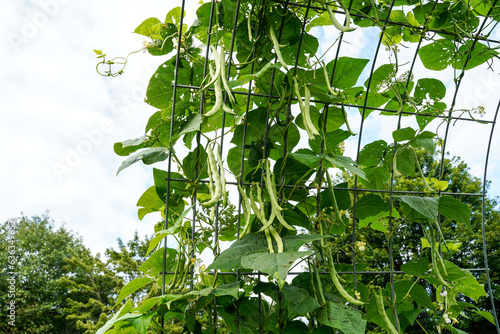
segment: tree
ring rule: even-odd
[[[54,223],[48,215],[29,217],[22,216],[15,225],[11,225],[7,222],[0,227],[0,292],[1,305],[8,305],[12,299],[16,302],[15,327],[8,325],[8,314],[4,306],[1,312],[0,333],[81,333],[92,334],[107,321],[119,292],[123,285],[139,275],[139,268],[145,257],[149,239],[140,240],[136,232],[133,240],[127,243],[129,250],[119,239],[120,253],[110,249],[105,250],[110,259],[101,260],[100,253],[94,256],[72,232],[62,227],[55,229]],[[9,267],[9,229],[15,226],[14,240],[16,260],[13,270]],[[8,297],[10,272],[15,271],[15,298]]]
[[[24,216],[18,220],[14,237],[16,256],[17,260],[15,264],[16,314],[15,327],[8,326],[5,310],[2,306],[0,332],[11,333],[78,333],[75,323],[65,321],[68,314],[64,311],[67,306],[67,299],[70,295],[69,291],[58,283],[61,278],[66,276],[70,273],[65,267],[67,263],[65,259],[69,253],[70,249],[77,250],[82,248],[81,240],[73,236],[71,232],[62,227],[55,229],[53,221],[46,215],[29,218]],[[6,292],[6,280],[9,269],[7,265],[7,232],[8,224],[4,223],[0,229],[0,285],[2,293],[0,297],[3,306],[10,301]]]
[[[108,320],[108,315],[116,301],[116,297],[119,291],[123,286],[123,281],[118,272],[114,271],[110,266],[101,261],[100,254],[93,256],[89,249],[82,246],[78,249],[70,251],[66,259],[65,257],[67,274],[59,279],[58,284],[69,291],[64,310],[67,321],[76,323],[76,329],[86,334],[92,334]]]

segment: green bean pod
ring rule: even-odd
[[[208,163],[211,170],[212,176],[214,181],[215,189],[211,199],[207,201],[200,203],[206,207],[211,207],[219,201],[222,196],[222,184],[219,173],[217,169],[217,163],[214,154],[212,150],[208,144],[207,149]]]
[[[285,62],[283,58],[281,53],[280,48],[279,42],[278,42],[272,26],[271,26],[269,30],[270,36],[272,42],[278,59],[282,66],[287,70],[289,70],[289,68],[287,64]]]
[[[354,30],[355,29],[350,27],[350,13],[341,0],[338,0],[339,4],[341,7],[345,12],[346,18],[346,22],[345,26],[340,23],[336,18],[334,14],[329,5],[326,5],[327,10],[331,21],[334,26],[340,31],[342,32],[346,32]]]
[[[386,328],[390,334],[398,334],[398,332],[388,317],[386,312],[385,309],[382,294],[380,290],[380,294],[374,293],[374,297],[376,302],[377,308],[379,315],[383,321],[387,328]]]

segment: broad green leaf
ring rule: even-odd
[[[384,211],[372,216],[362,219],[359,220],[359,228],[363,228],[371,224],[377,224],[374,226],[370,226],[373,228],[380,231],[385,232],[385,231],[388,226],[388,221],[389,211]],[[383,229],[381,225],[386,225],[387,222],[387,227],[385,227]],[[393,211],[394,214],[398,211]]]
[[[155,280],[149,277],[139,277],[127,283],[122,289],[117,299],[116,304],[118,304],[127,297],[136,291],[148,284],[153,282]]]
[[[423,78],[418,80],[415,89],[414,93],[414,97],[419,101],[424,100],[428,95],[432,100],[438,101],[444,98],[446,94],[446,88],[444,84],[440,80],[432,78]]]
[[[334,64],[335,64],[335,70],[333,79],[332,86],[333,87],[345,90],[353,87],[356,83],[363,70],[368,63],[370,59],[364,59],[345,57],[339,57],[335,63],[335,59],[330,62],[327,66],[327,73],[332,73]]]
[[[455,55],[455,58],[452,64],[453,68],[460,70],[464,69],[468,70],[478,66],[486,62],[497,55],[498,53],[481,43],[476,41],[467,40],[465,44],[460,46],[458,51]]]
[[[255,253],[262,253],[268,251],[266,239],[262,236],[257,234],[248,234],[234,243],[217,257],[212,264],[207,267],[207,270],[216,269],[224,270],[241,269],[245,267],[242,264],[242,256]]]
[[[390,14],[390,21],[395,22],[406,22],[406,17],[405,13],[401,10],[392,10]]]
[[[175,71],[176,57],[174,57],[162,64],[158,68],[151,78],[148,85],[146,93],[146,102],[152,106],[159,109],[166,109],[170,107],[172,103],[173,93],[173,89],[172,85]],[[190,84],[191,72],[191,67],[188,61],[181,58],[181,59],[178,69],[178,84]],[[182,97],[178,95],[177,98],[179,99]]]
[[[435,150],[435,145],[434,141],[430,138],[417,138],[418,136],[416,137],[410,141],[410,145],[415,148],[422,148],[426,149],[429,153],[433,154]]]
[[[471,216],[469,207],[464,203],[457,199],[453,197],[448,195],[444,195],[439,198],[439,204],[438,209],[440,213],[447,218],[455,220],[460,223],[464,224],[469,232],[473,232],[472,226],[470,222]]]
[[[410,127],[405,127],[407,128],[403,128],[393,131],[392,136],[395,141],[398,142],[409,140],[415,137],[417,131]]]
[[[339,148],[339,144],[347,139],[351,136],[350,132],[340,129],[330,132],[326,133],[324,138],[319,137],[321,136],[316,136],[314,140],[309,140],[310,148],[316,153],[321,156],[323,154],[329,155],[336,154],[340,154]],[[325,150],[322,153],[322,148]]]
[[[181,127],[180,131],[178,135],[179,136],[181,136],[187,133],[192,132],[199,131],[201,127],[202,121],[202,115],[200,114],[197,114],[193,115],[187,120],[185,122]]]
[[[327,302],[320,312],[318,318],[319,322],[330,327],[338,329],[347,334],[364,334],[366,327],[366,320],[362,319],[362,315],[361,311],[342,304]]]
[[[289,271],[295,261],[304,256],[311,255],[312,251],[306,251],[304,252],[294,252],[272,253],[258,253],[246,254],[241,257],[241,264],[243,268],[248,268],[266,273],[277,279],[279,283],[280,281],[284,281]]]
[[[183,159],[182,168],[185,176],[189,178],[190,180],[194,180],[198,177],[202,178],[200,179],[208,178],[207,168],[202,168],[204,163],[207,161],[208,157],[206,152],[202,145],[199,146],[192,151],[188,153],[186,157]],[[196,175],[196,168],[198,168],[198,175]]]
[[[487,296],[483,285],[478,283],[475,277],[468,271],[463,271],[465,276],[454,282],[455,289],[459,292],[470,298],[471,298],[477,302],[481,296],[482,297]]]
[[[328,156],[324,158],[335,166],[335,167],[340,168],[344,168],[354,174],[363,179],[366,179],[366,175],[365,172],[357,167],[356,164],[351,158],[339,155],[335,155],[335,160]]]
[[[384,218],[380,218],[382,219],[379,219],[373,223],[370,224],[370,227],[374,230],[379,231],[383,233],[385,233],[389,227],[389,224],[388,219]]]
[[[144,314],[139,317],[127,319],[128,322],[141,334],[147,334],[148,330],[149,327],[152,319],[157,315],[156,312],[152,312],[148,314]]]
[[[360,179],[361,183],[370,189],[384,190],[387,189],[388,182],[390,181],[391,175],[387,168],[383,166],[379,166],[381,167],[369,168],[365,169],[366,177],[367,180]]]
[[[383,158],[388,148],[387,143],[383,140],[379,140],[368,144],[364,146],[360,152],[358,161],[360,165],[368,167],[373,167],[379,165]]]
[[[401,331],[405,333],[405,329],[409,326],[413,326],[415,321],[418,317],[420,313],[424,311],[424,309],[417,309],[419,308],[413,309],[413,303],[407,302],[405,302],[398,307],[397,310],[399,318]],[[407,306],[405,307],[402,306]]]
[[[395,64],[384,64],[375,70],[370,78],[365,81],[365,87],[369,88],[371,93],[379,93],[387,89],[387,85],[391,83],[393,78],[396,76],[397,69]],[[368,87],[368,83],[371,85]],[[378,107],[377,105],[373,107]]]
[[[151,309],[152,308],[160,302],[161,298],[161,296],[155,296],[157,297],[153,297],[143,300],[141,305],[133,309],[132,311],[142,313],[149,312]]]
[[[475,309],[471,310],[470,311],[480,315],[484,317],[486,319],[491,323],[496,326],[494,316],[489,311],[473,310]]]
[[[225,284],[216,288],[216,289],[212,291],[213,294],[218,297],[228,295],[233,297],[238,300],[239,294],[239,289],[242,282],[241,280],[240,282],[236,282]]]
[[[415,174],[415,162],[413,153],[410,149],[406,148],[398,154],[396,158],[396,167],[397,171],[402,173],[408,176],[414,176]]]
[[[420,26],[420,24],[416,19],[414,13],[413,15],[413,11],[409,11],[406,16],[408,23],[409,23],[413,26],[416,27]]]
[[[388,27],[383,31],[385,32],[380,32],[379,36],[381,36],[382,40],[382,42],[384,45],[389,47],[394,46],[401,42],[402,38],[403,38],[402,33],[402,28],[399,26],[390,26],[392,27]]]
[[[389,204],[385,202],[380,196],[373,194],[369,194],[360,198],[356,203],[356,218],[361,219],[365,219],[369,217],[374,216],[382,212],[389,211]]]
[[[160,210],[161,207],[165,204],[158,195],[155,186],[152,186],[149,188],[142,194],[137,203],[137,206],[150,210],[150,212],[154,212]],[[142,219],[142,216],[138,218]]]
[[[314,168],[319,167],[320,163],[323,159],[323,157],[321,156],[316,155],[315,153],[311,151],[306,151],[308,152],[302,151],[306,153],[291,153],[288,155],[292,157],[296,160],[309,167],[310,168]]]
[[[327,11],[323,11],[323,13],[317,17],[312,20],[306,27],[306,31],[309,32],[313,27],[324,26],[328,26],[332,24]]]
[[[142,160],[146,164],[153,164],[153,163],[166,160],[168,156],[167,149],[163,147],[151,147],[153,148],[148,148],[141,151],[131,156],[122,163],[118,170],[116,174],[117,175],[123,170],[135,163]]]
[[[284,218],[286,222],[293,226],[299,226],[308,229],[312,228],[311,227],[311,222],[309,218],[299,209],[288,204],[283,212],[283,218]]]
[[[162,22],[158,19],[153,17],[147,19],[140,24],[134,31],[134,33],[140,34],[146,36],[146,37],[150,37],[156,33],[158,33],[161,27]]]
[[[334,189],[334,194],[337,204],[339,210],[348,210],[351,206],[351,199],[349,191],[340,189]],[[323,210],[331,211],[333,206],[333,202],[329,190],[322,190],[320,197],[320,209]],[[346,182],[333,185],[334,188],[348,188],[348,183]]]
[[[297,316],[304,316],[308,313],[315,311],[320,305],[315,298],[311,297],[308,292],[304,289],[290,285],[285,285],[282,290],[284,296],[285,302],[285,306],[288,312],[288,317],[291,319]]]
[[[423,46],[419,49],[418,53],[423,64],[427,69],[439,71],[443,70],[449,66],[453,61],[452,57],[456,54],[455,45],[451,40],[447,39],[440,39],[428,44]]]
[[[153,277],[163,272],[163,257],[164,255],[163,248],[160,248],[147,258],[147,259],[139,268],[139,270],[152,277]],[[176,263],[177,250],[171,248],[167,248],[165,262],[165,267],[167,271],[174,270]]]
[[[173,24],[178,25],[180,24],[181,14],[181,7],[175,7],[168,12],[165,19],[164,24],[172,23]],[[185,13],[183,13],[183,18],[185,15]]]
[[[407,298],[414,301],[423,306],[432,310],[435,308],[431,300],[427,291],[422,286],[418,284],[414,284],[415,282],[407,280],[403,280],[395,282],[394,286],[396,295],[396,303],[402,302],[403,298]],[[389,290],[390,292],[390,285]]]
[[[433,221],[435,221],[437,217],[438,209],[439,198],[435,197],[406,196],[398,196],[400,200],[407,204],[414,210],[425,217]]]
[[[296,320],[292,321],[288,321],[285,328],[282,332],[282,334],[304,334],[309,333],[307,325],[303,322],[299,320]]]
[[[426,273],[429,269],[429,261],[426,256],[417,260],[412,260],[406,263],[401,266],[401,270],[405,273],[411,275],[417,276],[421,276]]]
[[[116,154],[122,156],[126,156],[133,152],[137,151],[139,149],[147,147],[148,137],[144,135],[140,137],[140,138],[128,140],[122,142],[118,142],[114,144],[114,150]]]
[[[324,238],[325,237],[319,234],[308,235],[304,234],[299,234],[301,235],[294,235],[286,236],[282,238],[284,245],[285,251],[291,252],[295,252],[299,250],[301,246],[305,244],[313,241],[320,240]]]
[[[467,276],[468,271],[462,269],[450,261],[443,259],[443,261],[445,265],[447,273],[448,274],[443,276],[450,281],[458,281],[462,279],[467,278],[468,274]]]
[[[447,189],[449,185],[450,184],[446,181],[440,181],[434,178],[431,178],[431,182],[434,188],[439,191],[443,191]]]

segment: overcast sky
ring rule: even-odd
[[[66,227],[84,238],[85,244],[95,252],[102,252],[109,247],[116,247],[116,239],[129,240],[136,230],[142,235],[151,233],[158,216],[147,216],[142,222],[137,219],[137,199],[152,183],[152,170],[137,164],[115,177],[118,167],[123,159],[115,155],[112,148],[115,142],[141,136],[148,118],[154,110],[143,102],[146,85],[151,75],[165,59],[141,53],[131,56],[124,74],[116,78],[100,77],[95,70],[97,59],[92,50],[99,49],[111,56],[124,56],[129,52],[141,48],[144,37],[132,33],[136,26],[149,17],[164,18],[170,8],[180,5],[180,1],[76,0],[28,0],[24,1],[1,1],[0,6],[0,48],[2,85],[0,91],[0,150],[2,157],[0,180],[0,221],[14,217],[40,215],[47,210],[58,226],[64,222]],[[453,155],[459,155],[467,161],[475,175],[482,177],[489,126],[471,124],[457,127],[450,133],[453,143],[448,148]],[[497,74],[484,74],[484,65],[466,77],[460,102],[465,105],[476,102],[487,107],[488,117],[492,117],[498,102],[499,80]],[[494,180],[491,195],[500,195],[499,163],[500,149],[493,149],[489,178]],[[342,51],[352,56],[371,57],[364,48],[372,39],[360,33],[349,50]],[[367,138],[390,138],[391,130],[374,121],[368,132]],[[194,8],[198,1],[188,1],[188,9]],[[352,113],[353,123],[360,117]],[[424,70],[419,62],[417,71]],[[443,77],[451,73],[442,72]]]

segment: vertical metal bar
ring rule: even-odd
[[[484,172],[482,190],[482,214],[481,223],[482,233],[483,253],[486,272],[488,291],[489,296],[496,327],[497,333],[500,334],[500,325],[495,305],[494,295],[491,283],[490,272],[488,261],[486,237],[485,205],[486,197],[487,175],[487,171],[491,147],[492,140],[495,128],[497,118],[500,108],[500,100],[496,109],[494,118],[491,129],[490,136],[487,149]]]
[[[173,138],[174,128],[175,104],[177,94],[177,88],[179,68],[180,56],[181,43],[183,24],[183,20],[185,4],[185,0],[182,0],[181,11],[180,23],[179,27],[178,40],[175,69],[173,89],[173,98],[170,128],[170,138]],[[172,161],[172,153],[173,147],[172,142],[170,142],[167,163],[167,172],[166,197],[165,212],[164,229],[168,229],[169,202],[170,186],[171,167]],[[166,269],[167,245],[167,236],[164,239],[163,259],[163,263],[162,282],[161,291],[163,295],[165,294],[166,276]],[[160,320],[162,329],[164,326],[164,317]]]

